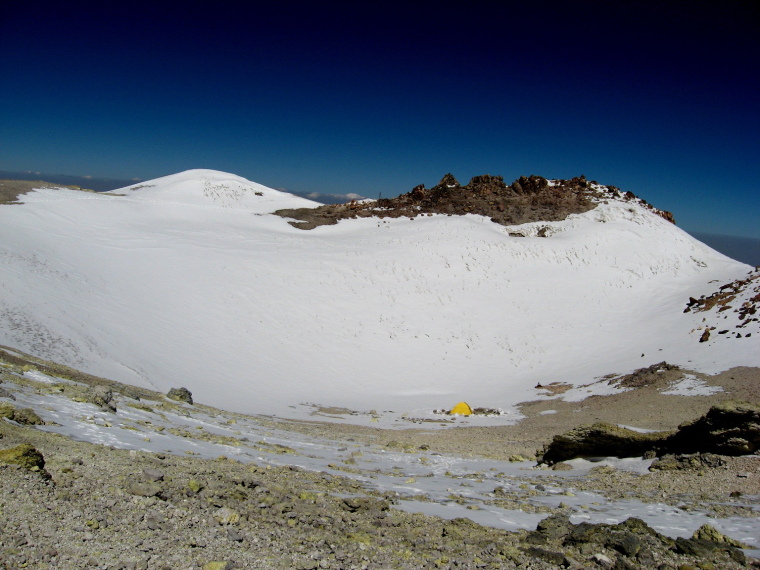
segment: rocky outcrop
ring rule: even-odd
[[[340,219],[367,217],[392,218],[439,214],[455,215],[476,214],[486,216],[496,223],[504,225],[512,225],[538,221],[557,221],[565,219],[568,215],[586,212],[594,208],[601,195],[597,188],[582,177],[551,182],[540,176],[522,176],[507,186],[502,176],[486,174],[473,177],[464,187],[452,174],[448,173],[433,187],[429,189],[422,184],[414,187],[411,191],[398,197],[336,205],[327,205],[312,209],[281,210],[274,213],[284,217],[296,219],[290,224],[301,229],[310,229],[322,225],[336,224]]]
[[[726,463],[724,459],[717,455],[709,453],[697,453],[695,454],[666,454],[652,462],[650,467],[650,471],[674,471],[709,468],[717,468],[722,466]]]
[[[0,418],[5,418],[23,425],[43,425],[44,421],[30,408],[17,408],[9,404],[4,403],[0,403]]]
[[[641,433],[607,423],[600,422],[592,425],[576,428],[564,434],[557,435],[539,454],[539,462],[552,464],[580,457],[602,457],[606,456],[627,457],[641,456],[661,446],[669,434],[661,432],[653,433]]]
[[[727,537],[708,525],[701,527],[690,539],[684,538],[671,539],[657,532],[639,518],[630,518],[619,524],[596,524],[586,523],[572,524],[566,514],[555,514],[540,522],[536,530],[527,535],[526,543],[540,545],[543,552],[554,552],[561,556],[556,559],[557,565],[570,566],[561,551],[570,548],[577,551],[592,553],[591,559],[603,567],[625,568],[662,567],[676,553],[696,558],[704,562],[710,562],[713,567],[735,563],[743,564],[747,559],[739,548],[746,546]]]
[[[713,407],[702,417],[692,422],[681,425],[676,433],[669,437],[665,443],[665,447],[669,453],[712,453],[722,455],[745,455],[760,452],[760,405],[745,403],[724,403]]]
[[[760,315],[758,311],[760,307],[760,268],[756,268],[744,278],[720,285],[715,291],[708,295],[703,295],[698,298],[689,297],[683,312],[703,312],[708,314],[703,318],[703,324],[692,332],[701,332],[698,342],[703,343],[720,339],[739,339],[751,337],[753,333],[760,334]],[[718,331],[713,336],[710,331]]]
[[[296,220],[289,223],[295,227],[308,230],[318,226],[336,224],[340,219],[369,217],[386,218],[409,217],[437,214],[455,215],[476,214],[489,217],[493,222],[503,225],[516,225],[532,222],[565,220],[569,215],[582,213],[593,209],[600,200],[633,201],[675,224],[672,214],[655,208],[629,191],[624,193],[614,186],[604,186],[586,179],[583,175],[567,180],[550,180],[536,175],[522,176],[509,185],[505,183],[502,176],[486,174],[472,177],[468,184],[462,186],[452,174],[448,172],[437,185],[429,189],[423,184],[417,185],[409,192],[398,197],[309,208],[278,210],[275,214]]]
[[[639,369],[629,374],[620,377],[614,380],[614,384],[622,388],[639,388],[655,384],[660,380],[663,372],[674,370],[679,370],[679,367],[664,361],[644,368]]]
[[[636,457],[651,453],[659,456],[668,455],[708,454],[727,455],[745,455],[760,452],[760,405],[744,403],[723,403],[712,407],[704,416],[694,421],[683,424],[674,432],[641,433],[611,424],[601,423],[576,428],[564,434],[558,435],[538,453],[539,461],[550,465],[558,462],[581,457],[613,456],[618,457]],[[679,460],[669,460],[669,463],[661,463],[660,469],[666,469],[669,464],[677,464]]]

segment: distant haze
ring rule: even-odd
[[[126,180],[59,174],[49,174],[37,171],[15,172],[0,170],[0,179],[23,180],[41,181],[70,186],[77,186],[83,188],[101,192],[120,188],[134,184],[140,181],[139,179]]]
[[[733,259],[743,262],[756,267],[760,265],[760,239],[720,235],[698,232],[688,232],[694,237],[714,249]]]

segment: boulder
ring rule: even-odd
[[[43,455],[30,444],[22,444],[12,448],[0,450],[0,462],[18,465],[29,470],[39,473],[49,480],[50,476],[44,468],[45,462]]]
[[[111,389],[106,386],[98,385],[93,388],[87,395],[87,400],[92,403],[98,406],[101,410],[113,413],[116,413],[116,408],[113,402],[113,393]]]
[[[152,497],[157,496],[161,493],[162,489],[160,485],[156,483],[151,483],[133,482],[128,485],[128,491],[134,495],[146,497]]]
[[[171,388],[167,394],[167,397],[173,400],[187,403],[192,405],[193,403],[192,393],[186,388],[182,387],[178,388]]]

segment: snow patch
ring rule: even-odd
[[[719,386],[710,386],[704,381],[696,378],[694,375],[686,374],[683,378],[671,384],[669,388],[661,393],[665,395],[698,396],[708,396],[725,391]]]

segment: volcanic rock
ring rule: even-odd
[[[167,394],[167,397],[176,401],[184,402],[192,405],[193,403],[192,394],[187,388],[182,387],[178,388],[171,388]]]
[[[756,453],[760,448],[760,405],[747,403],[729,403],[714,406],[702,417],[692,422],[681,425],[676,433],[669,437],[664,447],[671,453],[712,453],[726,455],[742,455]]]
[[[627,457],[641,456],[648,451],[661,447],[669,434],[665,432],[647,433],[641,433],[614,425],[602,422],[598,422],[590,426],[583,426],[554,437],[551,443],[544,447],[543,451],[539,452],[540,462],[551,464],[579,457],[602,457],[606,456]]]

